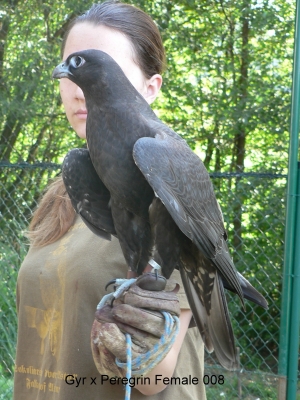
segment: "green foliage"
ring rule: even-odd
[[[1,388],[0,396],[0,400],[9,400],[12,398],[13,386],[13,380],[12,378],[8,379],[7,378],[3,373],[1,365],[0,366],[0,390]]]
[[[21,244],[21,237],[19,245],[24,248],[19,247],[19,251],[16,251],[15,248],[3,242],[0,245],[0,261],[1,265],[0,274],[0,343],[1,373],[5,378],[12,377],[15,351],[15,345],[17,337],[16,320],[16,286],[18,269],[20,264],[20,260],[25,256],[26,252],[25,246]]]
[[[214,1],[206,2],[184,1],[171,2],[160,0],[156,1],[130,1],[152,15],[160,27],[168,57],[168,68],[164,76],[163,94],[155,106],[160,116],[184,136],[193,147],[197,146],[210,170],[222,171],[235,170],[237,166],[236,154],[246,152],[243,162],[245,169],[261,171],[263,159],[264,170],[279,172],[286,170],[286,159],[290,94],[294,11],[293,2],[277,1]],[[3,32],[4,43],[3,64],[0,68],[1,100],[3,117],[0,126],[0,158],[11,162],[28,161],[60,162],[68,148],[80,144],[66,121],[56,85],[51,78],[52,69],[59,61],[61,39],[69,21],[91,5],[91,1],[81,2],[65,1],[48,3],[32,0],[25,3],[4,2],[4,10],[0,16],[8,25],[7,32]],[[246,136],[246,145],[238,147],[237,137],[242,134]]]
[[[242,372],[243,373],[229,372],[224,373],[224,384],[220,385],[220,384],[213,385],[211,384],[207,386],[207,400],[221,399],[232,400],[240,399],[241,400],[277,400],[277,377],[273,375]],[[219,370],[210,367],[206,369],[209,376],[219,376],[223,372]]]

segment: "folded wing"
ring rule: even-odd
[[[69,151],[64,160],[62,171],[63,180],[72,203],[73,207],[93,233],[105,239],[110,240],[112,235],[116,236],[115,228],[109,204],[110,200],[110,194],[94,169],[89,153],[88,149],[74,149]]]
[[[205,257],[211,260],[221,275],[239,296],[243,304],[243,294],[238,275],[230,256],[226,241],[226,234],[221,211],[215,196],[212,184],[208,172],[200,159],[188,146],[182,139],[163,131],[159,131],[154,138],[145,137],[138,140],[134,145],[133,154],[134,160],[153,189],[156,195],[160,199],[179,228],[198,248]]]

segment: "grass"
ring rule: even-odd
[[[277,400],[277,384],[278,380],[277,376],[268,374],[261,372],[243,372],[239,374],[209,367],[205,369],[209,375],[217,374],[216,375],[224,374],[224,385],[208,385],[206,388],[207,396],[207,400],[225,399],[232,400]]]
[[[224,385],[208,385],[206,388],[207,400],[227,399],[230,400],[278,400],[278,376],[260,371],[243,372],[239,374],[235,372],[224,371],[224,370],[218,367],[214,367],[206,366],[206,374],[211,375],[209,376],[224,374]],[[300,400],[300,382],[298,382],[298,391],[295,400]]]

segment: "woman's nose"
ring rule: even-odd
[[[75,92],[75,97],[80,100],[85,100],[83,92],[79,86],[77,86]]]

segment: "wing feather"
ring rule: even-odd
[[[62,174],[65,186],[75,210],[81,217],[84,222],[93,233],[105,239],[110,240],[112,235],[116,235],[113,219],[109,205],[110,199],[110,193],[100,179],[94,168],[90,158],[88,149],[72,149],[66,156],[63,163]]]
[[[234,342],[234,337],[231,324],[225,295],[223,286],[219,276],[216,274],[214,281],[210,299],[211,303],[209,312],[200,299],[187,273],[184,268],[180,268],[181,276],[185,291],[187,295],[194,319],[202,337],[204,344],[208,352],[215,351],[216,355],[222,366],[230,370],[235,370],[237,366],[236,350]]]
[[[204,256],[211,260],[224,278],[233,287],[243,303],[243,295],[236,269],[229,254],[222,214],[214,193],[213,187],[208,173],[204,165],[197,155],[189,148],[185,141],[176,139],[165,131],[159,131],[154,138],[145,137],[140,139],[134,144],[133,157],[137,165],[178,226],[185,235],[197,246]]]

